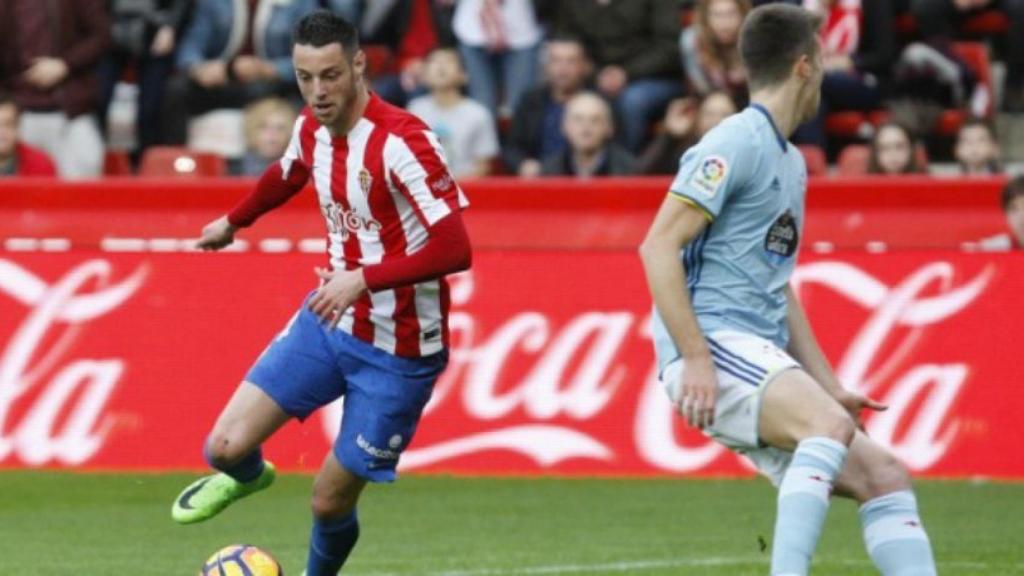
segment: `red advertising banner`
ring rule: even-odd
[[[62,253],[0,252],[0,467],[36,466],[102,469],[196,468],[202,466],[200,446],[216,415],[250,365],[315,284],[313,269],[323,258],[312,254],[203,254],[74,250]],[[415,441],[402,459],[404,469],[477,474],[750,475],[750,467],[676,418],[657,380],[648,326],[650,304],[637,256],[628,251],[482,251],[476,253],[473,270],[453,279],[452,364],[439,383]],[[843,381],[888,402],[890,409],[866,419],[867,433],[890,447],[917,473],[936,476],[1024,478],[1024,461],[1015,456],[1024,440],[1020,342],[1024,341],[1024,256],[1017,254],[968,254],[951,251],[892,252],[883,254],[839,251],[805,257],[794,279],[823,345]],[[266,445],[267,455],[285,469],[315,470],[332,441],[342,414],[331,405],[301,424],[290,424]]]

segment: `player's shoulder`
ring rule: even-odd
[[[390,134],[403,140],[429,130],[427,124],[417,116],[409,111],[389,103],[373,94],[364,114],[365,118]]]

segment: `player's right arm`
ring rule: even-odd
[[[227,214],[206,225],[197,244],[197,248],[208,251],[220,250],[233,242],[235,233],[240,229],[252,225],[259,217],[284,203],[302,189],[308,180],[310,172],[308,166],[302,157],[300,134],[306,118],[304,113],[296,120],[291,140],[282,158],[277,162],[272,163],[264,172],[252,193],[238,204]]]
[[[715,402],[717,391],[717,377],[709,348],[697,321],[686,287],[686,271],[679,257],[680,250],[691,242],[708,224],[706,212],[687,200],[671,192],[664,200],[646,237],[639,248],[649,288],[657,310],[684,361],[679,397],[674,399],[679,410],[691,424],[702,428],[713,423]]]

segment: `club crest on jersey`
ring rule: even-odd
[[[450,173],[446,170],[439,170],[427,176],[427,182],[429,187],[436,195],[445,196],[455,187],[455,183]]]
[[[713,198],[717,193],[721,185],[725,180],[728,169],[728,164],[724,157],[717,155],[707,155],[699,162],[696,170],[690,179],[690,185],[709,198]]]
[[[364,195],[368,197],[372,187],[373,179],[369,171],[364,168],[359,171],[358,178],[360,188]]]

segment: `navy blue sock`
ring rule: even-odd
[[[218,467],[210,457],[208,451],[208,445],[204,445],[204,456],[207,462],[211,467],[220,471],[226,474],[237,481],[243,483],[255,480],[261,475],[264,469],[264,462],[261,449],[258,448],[231,466],[222,467]]]
[[[325,520],[314,519],[306,571],[306,576],[336,576],[348,557],[355,545],[359,535],[359,525],[356,510],[350,514],[337,519]]]

